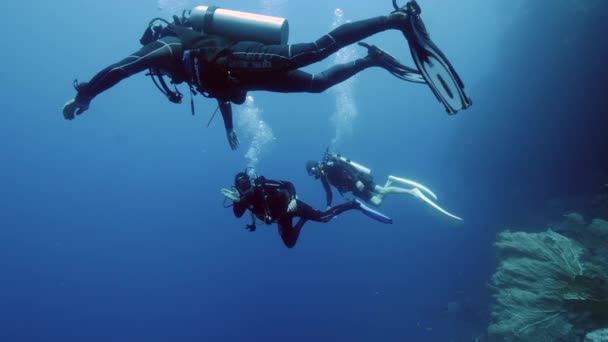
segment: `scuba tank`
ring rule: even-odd
[[[239,41],[253,41],[268,44],[286,44],[288,40],[289,28],[287,20],[282,18],[222,9],[215,6],[198,6],[190,10],[184,10],[181,17],[173,16],[174,21],[172,24],[161,18],[156,18],[151,21],[140,39],[141,45],[146,45],[164,36],[167,31],[171,32],[171,26],[180,27],[190,27],[196,31],[220,36],[234,42]],[[160,70],[150,69],[149,73],[158,89],[173,103],[181,103],[183,96],[177,89],[171,90],[166,83]],[[191,111],[194,116],[194,104],[191,96]],[[197,94],[191,85],[190,90],[192,96]],[[166,25],[156,24],[160,21]]]
[[[254,41],[266,44],[286,44],[288,40],[289,30],[288,21],[282,18],[224,9],[214,6],[198,6],[185,12],[183,16],[187,18],[185,24],[192,27],[195,30],[210,34],[222,36],[233,41]]]
[[[368,168],[345,157],[338,155],[337,158],[342,161],[349,164],[359,171],[365,174],[370,175],[371,173],[371,169]]]
[[[345,157],[339,154],[334,153],[329,151],[329,148],[325,153],[323,160],[324,161],[330,161],[331,159],[335,159],[350,165],[360,172],[369,175],[371,175],[371,169],[368,168]]]

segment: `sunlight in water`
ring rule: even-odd
[[[159,11],[163,12],[163,15],[170,16],[177,14],[181,14],[182,11],[186,9],[190,9],[195,6],[194,1],[188,0],[158,0],[157,7]]]
[[[157,0],[157,9],[161,11],[166,15],[170,16],[174,14],[180,14],[185,9],[190,9],[198,5],[212,5],[212,3],[189,0]],[[280,16],[284,14],[288,1],[286,0],[260,0],[260,6],[261,10],[260,14],[275,16]],[[238,8],[234,8],[232,9],[238,10]],[[220,4],[216,4],[222,6]]]
[[[335,128],[335,134],[331,142],[331,147],[335,148],[338,143],[346,136],[351,135],[353,122],[358,113],[354,97],[355,78],[352,78],[333,87],[332,90],[335,95],[335,110],[331,117],[331,121]],[[353,46],[347,46],[336,53],[335,62],[337,64],[347,63],[353,61],[357,56],[357,49]],[[334,21],[331,27],[335,28],[345,22],[343,11],[339,8],[334,11]]]
[[[241,133],[242,138],[250,139],[251,141],[250,145],[245,154],[245,158],[248,166],[254,168],[258,165],[260,155],[266,150],[268,145],[275,139],[272,129],[262,120],[261,116],[262,112],[255,104],[253,96],[247,96],[246,102],[239,108],[239,112],[236,118],[236,123],[238,127],[237,133]]]
[[[284,15],[285,9],[287,5],[287,0],[260,0],[260,4],[262,9],[262,14],[267,15],[276,16],[280,16]]]

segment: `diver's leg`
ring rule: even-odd
[[[337,64],[322,72],[315,74],[311,74],[298,70],[293,71],[273,77],[264,78],[260,77],[255,78],[250,84],[258,84],[247,88],[251,90],[265,90],[279,92],[299,92],[320,93],[350,78],[360,72],[371,67],[381,67],[394,74],[401,72],[407,76],[401,75],[397,77],[414,82],[419,82],[416,80],[411,80],[416,76],[404,69],[400,69],[396,72],[394,67],[386,65],[385,61],[387,57],[381,54],[373,54],[347,63]],[[262,87],[261,82],[267,84]]]
[[[379,195],[384,196],[390,194],[407,194],[414,195],[414,191],[410,189],[408,189],[392,186],[382,186],[376,185],[375,192]]]
[[[353,194],[369,203],[370,203],[377,207],[381,206],[385,195],[388,193],[385,187],[379,186],[372,182],[367,184],[366,184],[365,188],[359,189],[357,191],[353,191]]]
[[[361,58],[351,62],[342,64],[335,65],[332,67],[320,73],[314,74],[312,77],[311,87],[309,92],[318,93],[322,92],[329,88],[346,80],[358,73],[366,69],[375,65],[371,59],[367,58]]]
[[[299,217],[304,220],[310,220],[318,222],[326,222],[323,218],[323,213],[319,210],[312,207],[306,203],[298,199],[297,202],[297,208],[293,215]]]
[[[417,193],[412,189],[408,189],[392,186],[392,182],[389,178],[384,186],[376,185],[373,191],[374,195],[370,198],[369,202],[378,207],[382,204],[385,196],[391,194],[406,194],[411,195],[417,197]]]
[[[232,70],[275,69],[283,67],[287,70],[294,70],[322,60],[344,47],[359,41],[380,32],[390,29],[397,29],[401,30],[404,22],[404,15],[400,13],[393,13],[387,16],[380,16],[344,24],[338,27],[314,42],[285,45],[269,45],[253,42],[239,42],[232,46],[229,66]]]
[[[321,211],[312,207],[306,203],[300,200],[297,200],[297,210],[293,214],[293,216],[297,216],[302,218],[304,220],[308,220],[325,223],[329,221],[337,215],[345,211],[357,208],[358,204],[354,201],[350,201],[343,204],[331,207],[326,211]]]
[[[387,16],[380,16],[372,18],[348,23],[341,25],[327,34],[312,43],[306,43],[294,44],[289,46],[289,56],[295,68],[300,68],[324,59],[344,47],[357,42],[380,32],[390,29],[399,29],[404,21],[403,14],[395,13]]]
[[[320,93],[335,85],[340,83],[350,78],[356,74],[374,65],[374,64],[369,58],[361,58],[351,62],[335,65],[328,69],[322,72],[308,76],[310,80],[303,89],[299,89],[296,91],[315,93]],[[289,74],[295,74],[294,77],[290,77],[290,81],[299,76],[296,75],[302,71],[295,71]],[[294,82],[291,86],[301,84],[298,82]]]
[[[294,247],[297,241],[302,228],[306,220],[300,219],[297,223],[295,227],[292,226],[292,215],[287,215],[278,220],[278,230],[281,237],[286,247],[290,248]]]
[[[297,208],[295,212],[284,216],[277,221],[279,233],[285,245],[289,248],[293,248],[296,243],[304,224],[309,220],[320,222],[326,222],[333,218],[336,215],[346,210],[355,208],[353,204],[337,206],[325,212],[315,209],[306,203],[300,200],[297,200]],[[299,219],[295,226],[292,226],[292,221],[293,217],[299,217]]]
[[[286,93],[297,92],[320,93],[333,86],[348,79],[363,70],[375,65],[372,61],[367,58],[362,58],[348,63],[338,64],[322,72],[315,74],[310,74],[300,70],[296,70],[285,73],[274,73],[267,76],[269,77],[241,77],[242,86],[249,90],[262,90]]]
[[[291,45],[268,45],[252,42],[241,42],[234,45],[228,65],[232,75],[238,79],[242,88],[250,91],[255,90],[262,90],[287,93],[300,92],[319,93],[350,78],[356,74],[370,67],[382,67],[401,79],[419,83],[424,81],[415,69],[404,66],[388,53],[374,46],[364,45],[368,50],[368,55],[350,62],[336,65],[322,72],[315,74],[310,74],[298,69],[328,56],[345,45],[337,43],[330,39],[333,43],[321,42],[335,32],[338,37],[350,35],[343,32],[355,31],[363,34],[355,35],[353,40],[341,39],[350,44],[370,32],[376,32],[377,29],[368,31],[351,28],[366,27],[365,21],[355,23],[343,25],[315,43],[310,43]],[[372,22],[371,27],[378,26],[376,18],[367,20]]]
[[[427,187],[417,182],[412,180],[394,176],[393,175],[389,175],[385,187],[389,186],[395,182],[396,182],[414,187],[419,189],[429,195],[436,200],[438,199],[436,195]]]
[[[390,175],[387,179],[386,183],[385,183],[384,187],[387,187],[392,186],[393,182],[391,178],[391,177]]]
[[[353,200],[348,201],[342,204],[331,207],[327,210],[323,212],[321,217],[323,221],[321,222],[327,222],[332,219],[336,216],[346,211],[351,210],[358,208],[359,208],[360,204]]]

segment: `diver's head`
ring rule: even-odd
[[[250,190],[252,186],[251,183],[251,179],[247,173],[245,172],[240,172],[236,174],[235,179],[235,189],[241,193],[241,194],[245,193]]]
[[[310,160],[306,162],[306,169],[308,173],[309,176],[315,176],[315,178],[319,178],[321,174],[321,172],[319,164],[317,161]]]

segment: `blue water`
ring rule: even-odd
[[[333,140],[336,150],[371,168],[379,184],[390,174],[415,179],[435,190],[442,206],[466,220],[457,226],[410,198],[388,197],[381,209],[396,221],[392,226],[380,225],[353,211],[327,224],[307,223],[295,249],[285,249],[273,225],[250,234],[223,204],[219,189],[232,185],[233,176],[251,162],[245,156],[255,134],[246,123],[236,127],[243,146],[236,152],[229,150],[219,118],[205,128],[215,102],[196,97],[197,116],[191,116],[187,104],[177,106],[166,101],[143,74],[129,78],[94,100],[89,111],[70,123],[62,119],[61,106],[74,95],[72,80],[87,81],[96,71],[138,49],[138,40],[149,19],[169,12],[156,1],[38,1],[1,3],[3,33],[0,132],[0,341],[451,341],[464,341],[487,324],[490,293],[486,283],[496,264],[492,245],[496,232],[508,226],[543,228],[576,202],[573,198],[589,193],[607,180],[605,91],[606,87],[606,5],[600,2],[475,0],[452,1],[420,0],[428,30],[462,75],[475,105],[451,118],[424,85],[404,84],[381,69],[365,71],[345,88],[320,94],[251,93],[259,118],[273,137],[259,148],[256,170],[269,178],[290,180],[296,185],[300,198],[318,207],[324,207],[323,187],[305,174],[304,161],[320,157]],[[339,7],[347,21],[387,13],[390,1],[230,1],[217,2],[222,7],[285,16],[291,21],[291,42],[313,41],[332,28]],[[387,32],[367,40],[412,63],[401,33]],[[446,314],[443,309],[450,300],[468,302],[482,319]],[[306,70],[319,71],[335,62],[333,57]],[[356,112],[337,128],[331,118]],[[353,111],[341,111],[335,103],[347,104]],[[338,129],[346,131],[336,140]]]

